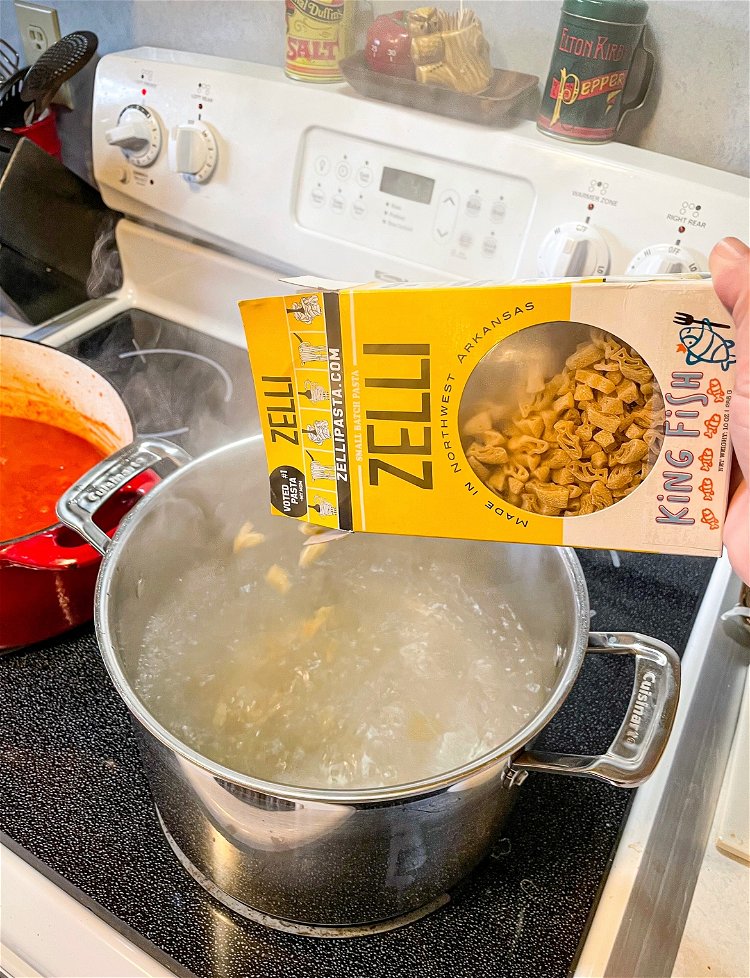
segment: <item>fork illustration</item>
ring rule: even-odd
[[[687,326],[694,324],[702,325],[715,328],[730,329],[731,327],[726,324],[715,323],[706,318],[696,320],[691,314],[682,312],[676,312],[673,321],[676,325]]]

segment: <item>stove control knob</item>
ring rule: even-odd
[[[172,130],[169,148],[169,165],[172,170],[183,175],[185,180],[195,183],[204,183],[209,180],[215,169],[218,158],[218,151],[216,137],[210,128],[204,123],[178,125]]]
[[[633,257],[627,269],[626,274],[631,275],[656,275],[675,274],[700,271],[699,266],[692,254],[686,249],[677,245],[657,244],[643,249]]]
[[[154,162],[160,152],[162,140],[160,124],[154,112],[146,107],[138,104],[132,104],[125,107],[121,112],[116,126],[104,132],[106,140],[110,145],[119,147],[130,163],[138,167],[148,167]]]
[[[552,229],[543,241],[538,257],[538,271],[543,278],[560,278],[605,275],[609,267],[609,251],[605,242],[597,231],[588,224],[566,223]]]

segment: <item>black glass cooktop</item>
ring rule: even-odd
[[[196,455],[236,439],[252,430],[259,430],[247,351],[244,346],[234,346],[140,310],[135,309],[122,314],[89,333],[62,346],[63,350],[85,361],[109,380],[118,391],[131,411],[139,435],[162,435]]]
[[[0,658],[0,826],[2,840],[178,974],[212,978],[358,978],[401,975],[441,978],[482,975],[491,978],[563,978],[572,967],[610,864],[632,794],[595,781],[532,774],[519,792],[518,802],[491,854],[441,910],[397,932],[347,940],[310,939],[272,931],[230,912],[207,895],[179,865],[160,830],[141,768],[127,713],[103,669],[91,626],[59,639]],[[245,352],[142,313],[132,311],[75,343],[74,353],[90,361],[122,391],[143,433],[169,432],[194,454],[246,431],[253,401]],[[642,631],[671,644],[682,654],[714,563],[705,559],[582,551],[579,555],[587,579],[595,629]],[[538,746],[590,754],[605,749],[620,723],[630,695],[632,665],[620,657],[590,656],[572,695]],[[204,429],[192,407],[198,401],[216,411],[214,425]],[[185,349],[198,356],[181,357],[167,352],[121,357],[147,344],[154,350]]]

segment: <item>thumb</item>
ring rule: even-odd
[[[750,249],[738,239],[730,237],[722,240],[714,248],[708,260],[714,288],[719,299],[733,317],[741,334],[747,330],[748,308],[748,293],[750,286]]]
[[[716,245],[708,259],[716,294],[733,318],[736,326],[734,353],[737,361],[735,382],[729,422],[731,438],[740,467],[746,479],[750,480],[750,323],[748,319],[750,296],[750,249],[736,238],[725,238]]]

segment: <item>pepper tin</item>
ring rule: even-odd
[[[613,139],[626,112],[642,106],[652,77],[654,58],[642,45],[648,6],[641,0],[564,0],[561,17],[547,80],[543,92],[537,124],[539,130],[556,137],[584,143],[601,143]],[[636,55],[640,49],[645,59],[645,72],[634,98],[625,101],[624,93]]]

